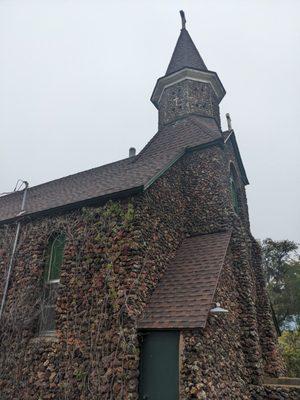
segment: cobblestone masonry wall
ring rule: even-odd
[[[196,114],[215,118],[220,127],[220,121],[219,106],[217,98],[210,84],[190,80],[186,80],[166,88],[163,93],[159,105],[159,126],[162,126],[188,114]]]
[[[271,386],[264,386],[256,387],[258,386],[254,386],[252,387],[251,388],[251,400],[299,400],[300,396],[300,390],[299,388],[287,387],[283,387],[277,386],[279,387]]]
[[[259,383],[265,366],[271,359],[272,370],[266,372],[276,374],[281,367],[276,353],[275,336],[265,336],[267,331],[258,329],[258,318],[269,318],[267,303],[257,293],[264,290],[260,274],[260,267],[247,224],[236,216],[231,205],[229,186],[229,151],[216,147],[191,153],[178,162],[145,193],[119,202],[109,202],[102,206],[75,211],[64,215],[52,216],[23,223],[19,245],[3,321],[0,327],[0,399],[40,399],[71,400],[80,399],[133,400],[138,398],[139,337],[136,328],[136,321],[169,261],[186,233],[201,232],[206,233],[221,229],[233,229],[233,239],[218,291],[217,296],[230,311],[228,318],[210,317],[206,330],[183,331],[184,344],[181,383],[182,399],[250,399],[250,383]],[[67,237],[57,305],[57,339],[46,339],[38,336],[39,311],[42,298],[42,279],[47,242],[52,232],[64,230]],[[7,263],[15,226],[1,228],[1,283]],[[241,186],[241,199],[245,195]],[[273,324],[268,322],[270,333]],[[248,216],[244,210],[244,220]]]
[[[221,281],[215,297],[217,301],[221,302],[222,307],[228,309],[229,313],[225,315],[211,315],[208,317],[207,326],[204,330],[191,330],[183,333],[184,339],[184,348],[182,356],[183,366],[181,373],[181,377],[182,399],[248,399],[247,388],[247,373],[245,356],[241,344],[239,316],[241,312],[238,295],[236,288],[237,284],[232,261],[232,254],[228,253],[221,277]],[[203,351],[203,349],[210,349],[210,351]],[[228,379],[231,375],[232,379]]]

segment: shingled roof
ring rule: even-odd
[[[187,30],[183,28],[180,34],[170,62],[165,75],[168,75],[178,71],[186,67],[207,71],[207,68],[197,49],[192,40]]]
[[[154,291],[149,303],[146,307],[145,312],[138,324],[140,329],[167,329],[192,328],[205,327],[209,312],[212,306],[213,299],[231,236],[231,232],[224,232],[195,236],[185,239],[179,248],[174,259],[170,264]]]
[[[160,129],[152,139],[136,157],[129,158],[52,181],[32,187],[28,190],[26,202],[26,214],[34,214],[69,206],[95,199],[134,189],[139,187],[143,188],[159,174],[187,148],[212,142],[217,139],[222,140],[221,132],[214,119],[194,116],[189,117],[179,120]],[[5,221],[15,218],[21,210],[22,192],[17,192],[0,198],[0,221]]]

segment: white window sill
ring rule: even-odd
[[[49,280],[45,282],[48,284],[56,284],[60,283],[60,279],[53,279],[55,280]]]

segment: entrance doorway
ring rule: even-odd
[[[141,349],[140,374],[139,395],[141,400],[179,400],[179,331],[150,331],[143,334],[142,338]]]

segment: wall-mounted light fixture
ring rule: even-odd
[[[209,311],[214,314],[228,313],[228,310],[221,307],[220,305],[221,304],[217,302],[215,305],[216,306]]]

